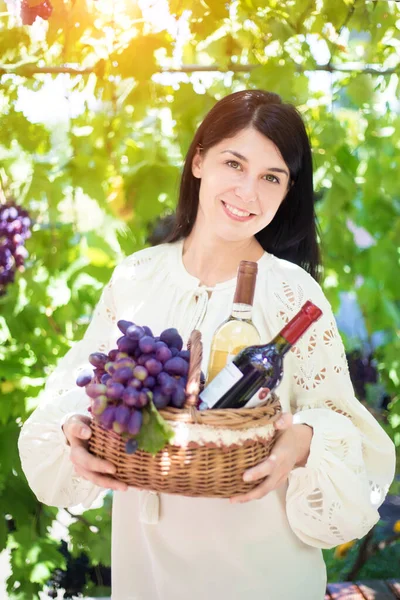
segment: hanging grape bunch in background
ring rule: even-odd
[[[23,25],[32,25],[35,21],[38,16],[45,20],[49,19],[52,13],[53,8],[49,0],[21,0],[21,9],[20,14],[22,21]]]
[[[10,201],[0,206],[0,296],[3,296],[6,292],[7,285],[14,282],[16,271],[23,271],[24,267],[24,262],[29,254],[24,246],[26,239],[30,237],[31,220],[27,211],[16,205],[14,201]]]

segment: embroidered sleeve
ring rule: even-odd
[[[322,309],[323,315],[306,333],[296,346],[291,349],[289,359],[292,371],[291,392],[291,405],[295,423],[304,423],[314,428],[309,459],[305,467],[294,469],[290,475],[287,496],[287,515],[292,528],[299,538],[310,545],[327,548],[364,536],[379,519],[378,508],[383,501],[394,476],[395,456],[393,443],[371,414],[355,397],[349,374],[344,348],[331,308],[320,287],[313,280],[306,278],[304,284],[292,285],[284,282],[276,294],[277,306],[277,316],[282,323],[287,322],[300,308],[305,301],[310,299]]]

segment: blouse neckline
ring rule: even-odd
[[[171,274],[174,274],[180,281],[192,289],[197,288],[204,290],[213,292],[214,291],[232,288],[236,287],[237,276],[228,280],[215,284],[217,285],[211,287],[200,284],[200,279],[190,274],[184,265],[183,260],[183,239],[171,244],[172,247],[170,255],[172,259],[171,270]],[[265,251],[261,257],[257,262],[259,274],[271,261],[272,255]]]

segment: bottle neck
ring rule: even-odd
[[[231,318],[242,320],[251,320],[252,316],[252,305],[250,304],[242,303],[238,302],[234,302],[231,313]]]
[[[284,337],[283,337],[282,333],[280,333],[267,345],[270,346],[274,346],[274,347],[279,354],[283,356],[284,355],[289,351],[292,346],[292,344]]]

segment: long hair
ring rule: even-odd
[[[321,261],[317,238],[317,224],[314,206],[312,159],[310,144],[302,118],[294,106],[283,102],[278,94],[260,90],[245,90],[228,95],[219,101],[208,113],[198,128],[186,156],[180,184],[180,190],[173,231],[164,241],[173,242],[188,236],[192,230],[198,213],[200,180],[192,175],[192,161],[199,146],[204,154],[211,148],[225,139],[232,137],[245,128],[252,127],[265,136],[275,144],[289,169],[291,186],[271,223],[256,234],[256,238],[265,251],[299,265],[312,275],[318,281],[320,277]]]

